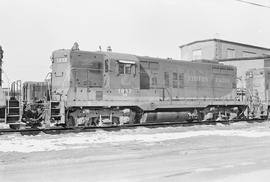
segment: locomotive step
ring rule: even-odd
[[[61,117],[61,115],[51,115],[51,117]]]
[[[12,112],[14,113],[10,113],[6,116],[19,116],[21,115],[17,112]]]
[[[9,102],[20,102],[17,100],[9,100]]]
[[[9,107],[19,107],[19,103],[9,103],[9,105],[8,103]]]
[[[7,115],[7,117],[20,117],[20,115]]]

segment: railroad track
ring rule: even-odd
[[[171,122],[155,123],[133,124],[122,125],[116,126],[107,126],[75,127],[70,128],[66,127],[59,127],[41,128],[37,128],[15,129],[0,129],[0,135],[8,134],[13,133],[19,133],[23,135],[36,135],[40,133],[51,134],[73,133],[86,132],[94,132],[99,130],[110,131],[118,131],[124,129],[129,129],[141,127],[151,128],[166,127],[172,127],[181,126],[185,127],[197,125],[214,125],[218,123],[225,124],[229,124],[244,121],[249,123],[260,122],[264,122],[269,120],[263,119],[249,119],[247,120],[235,120],[227,121],[229,120],[219,121],[204,121],[182,122]]]

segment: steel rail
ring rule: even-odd
[[[216,121],[212,120],[208,121],[204,121],[182,122],[169,122],[155,123],[133,124],[120,125],[112,126],[96,126],[84,127],[86,126],[78,127],[60,127],[42,128],[38,128],[14,129],[0,129],[0,135],[8,134],[13,133],[20,133],[23,135],[36,135],[42,132],[46,134],[56,134],[69,133],[90,132],[94,132],[98,130],[111,131],[118,131],[124,129],[131,129],[141,127],[151,128],[166,127],[175,127],[180,126],[185,127],[197,125],[214,125],[220,123],[229,125],[229,124],[243,121],[248,123],[261,122],[265,122],[269,120],[263,119],[248,119],[242,120],[238,119],[240,120],[230,120]]]

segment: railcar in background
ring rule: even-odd
[[[48,81],[40,82],[26,81],[28,82],[24,82],[23,85],[22,91],[23,99],[22,99],[25,104],[29,104],[33,103],[49,101],[50,99],[50,82]]]
[[[0,123],[5,123],[6,119],[6,107],[7,105],[6,100],[6,96],[4,91],[0,86]]]
[[[2,88],[2,66],[3,60],[2,62],[4,52],[1,45],[0,46],[0,123],[4,123],[6,121],[5,117],[6,119],[6,99],[4,91]]]
[[[269,111],[269,100],[270,92],[269,88],[270,82],[270,68],[262,68],[258,69],[251,69],[246,72],[246,89],[245,87],[246,93],[247,103],[250,110],[250,114],[255,115],[260,115],[265,117],[265,119],[268,115]]]

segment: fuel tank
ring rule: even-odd
[[[186,112],[154,112],[152,113],[144,113],[143,117],[142,118],[141,123],[153,123],[170,122],[178,122],[190,120],[190,113]]]

